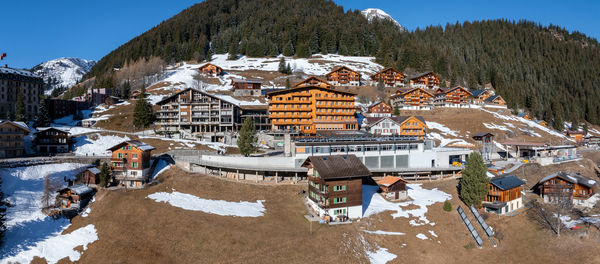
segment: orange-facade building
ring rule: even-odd
[[[208,75],[213,76],[221,75],[222,73],[222,68],[213,64],[209,63],[205,63],[207,64],[202,65],[198,70],[203,73]]]
[[[426,72],[418,74],[410,78],[409,81],[410,85],[414,87],[418,87],[431,89],[435,89],[439,87],[440,79],[433,71],[428,71],[430,72]]]
[[[360,86],[361,75],[360,73],[349,68],[345,66],[341,66],[336,68],[326,75],[326,80],[330,83],[334,85],[341,86]]]
[[[463,106],[468,105],[468,101],[472,94],[465,88],[461,86],[455,86],[457,87],[447,89],[443,88],[437,89],[435,94],[434,103],[436,106],[459,107]]]
[[[433,94],[420,87],[415,87],[417,88],[401,89],[391,96],[391,100],[393,105],[401,109],[417,109],[431,108],[433,103]]]
[[[371,75],[371,81],[374,83],[378,83],[379,81],[383,82],[385,86],[389,87],[400,86],[404,86],[404,83],[406,76],[405,74],[397,70],[392,67],[389,67],[375,74]]]
[[[307,134],[315,134],[320,130],[358,130],[358,124],[355,115],[355,94],[350,92],[345,92],[319,86],[301,86],[273,92],[267,94],[269,101],[269,116],[273,130],[295,130]]]
[[[148,182],[150,177],[151,159],[151,151],[156,148],[138,140],[130,140],[118,144],[108,149],[113,152],[110,159],[110,165],[114,178],[119,181],[119,183],[132,188],[141,188],[143,184]]]

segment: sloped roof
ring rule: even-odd
[[[61,189],[61,191],[68,190],[72,190],[70,191],[77,193],[75,194],[82,195],[87,193],[91,193],[93,190],[89,187],[83,184],[78,184],[76,185],[75,185]]]
[[[12,125],[22,129],[26,131],[28,134],[30,131],[30,130],[26,123],[18,121],[13,121],[0,119],[0,125],[6,123],[12,124]]]
[[[387,187],[392,185],[398,182],[398,181],[402,181],[406,182],[406,181],[399,177],[392,176],[388,175],[378,181],[377,182],[378,185]]]
[[[342,69],[346,69],[348,70],[356,73],[360,76],[362,75],[357,71],[353,70],[346,66],[340,66],[333,69],[333,70],[326,74],[326,76],[327,76],[333,73]]]
[[[448,88],[440,88],[436,91],[441,91],[441,92],[437,94],[444,94],[448,93],[457,89],[461,89],[465,91],[471,95],[473,94],[466,88],[461,86],[454,86],[456,87]]]
[[[590,188],[591,188],[598,183],[594,180],[584,176],[578,173],[572,173],[574,172],[569,173],[563,172],[562,171],[550,175],[545,177],[541,180],[540,180],[539,184],[541,184],[553,178],[557,177],[573,184],[577,184]]]
[[[91,167],[91,168],[86,169],[94,174],[99,174],[101,172],[100,169],[99,169],[95,167]]]
[[[137,140],[128,140],[130,141],[125,141],[118,144],[108,149],[109,150],[113,151],[124,145],[130,144],[135,147],[140,149],[143,151],[148,151],[156,149],[152,146],[141,141]]]
[[[11,74],[20,75],[28,77],[37,78],[41,78],[41,77],[31,72],[26,70],[22,70],[5,67],[0,67],[0,73],[7,74]]]
[[[247,79],[233,78],[232,81],[234,83],[255,83],[262,84],[262,81],[257,79]]]
[[[509,176],[496,177],[492,178],[490,182],[493,185],[501,189],[502,190],[507,190],[518,187],[525,184],[525,182],[518,178],[514,175],[507,175]]]
[[[485,89],[481,89],[483,90],[475,90],[471,91],[473,97],[476,97],[486,92],[487,90]]]
[[[302,166],[307,167],[311,163],[315,169],[323,179],[349,178],[366,177],[371,176],[371,173],[367,167],[354,155],[333,155],[329,156],[311,156],[306,159]]]
[[[524,117],[529,114],[526,112],[523,113],[519,113],[518,116],[519,117]]]
[[[492,102],[496,99],[498,98],[502,98],[503,99],[500,95],[496,94],[494,95],[493,95],[489,97],[484,101],[487,102]]]
[[[333,85],[332,85],[326,81],[319,78],[315,76],[311,76],[295,84],[293,87],[298,87],[302,84],[308,82],[310,80],[317,80],[317,81],[325,84],[329,87],[333,87]]]
[[[429,71],[425,72],[419,73],[408,78],[412,80],[413,79],[419,78],[426,75],[431,74],[433,74],[437,76],[433,71]]]
[[[367,121],[368,127],[371,127],[380,122],[386,119],[388,119],[398,124],[398,125],[402,124],[405,120],[411,117],[414,117],[425,124],[427,124],[422,116],[393,116],[391,117],[365,117]]]
[[[398,73],[403,74],[401,75],[405,76],[405,74],[399,71],[393,67],[390,67],[383,69],[380,71],[370,76],[372,77],[372,78],[379,74],[389,71],[390,71],[390,70],[395,72]]]
[[[382,101],[378,101],[376,102],[371,104],[366,107],[369,108],[370,108],[377,105],[381,103],[383,103],[389,106],[386,102]]]
[[[48,127],[44,128],[37,128],[38,131],[34,134],[37,134],[44,131],[50,130],[54,130],[65,133],[70,134],[70,132],[66,130],[61,128],[51,127]]]
[[[205,63],[205,64],[199,67],[199,69],[206,68],[204,67],[210,66],[214,66],[220,69],[223,69],[217,65],[210,63]]]
[[[193,90],[194,92],[198,92],[210,97],[227,102],[231,104],[236,105],[234,102],[229,101],[226,99],[221,98],[217,95],[208,93],[204,91],[198,89],[192,88],[187,88],[176,92],[176,93],[169,96],[165,97],[161,100],[156,103],[156,105],[158,105],[169,100],[174,97],[179,95],[180,94],[188,91],[189,90]]]

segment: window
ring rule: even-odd
[[[131,167],[136,168],[138,168],[138,164],[139,166],[138,162],[132,162],[131,165]]]
[[[334,204],[342,203],[346,203],[346,197],[339,197],[332,199],[334,200]]]
[[[137,154],[132,154],[132,158],[135,159],[137,159]]]
[[[334,186],[334,191],[345,191],[346,189],[346,185],[337,185],[339,186]]]
[[[118,158],[123,158],[123,153],[118,153],[117,156],[118,154]]]
[[[335,209],[333,212],[334,215],[346,215],[346,209]]]

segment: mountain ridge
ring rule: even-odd
[[[43,78],[45,82],[48,86],[44,94],[50,95],[55,88],[64,89],[71,87],[81,80],[84,75],[91,70],[91,68],[95,65],[96,61],[79,58],[69,57],[63,57],[43,62],[33,67],[30,71]]]

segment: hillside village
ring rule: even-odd
[[[526,108],[508,108],[509,103],[491,83],[474,87],[459,85],[436,71],[401,70],[377,63],[375,57],[317,53],[305,58],[294,56],[253,57],[226,53],[210,55],[207,60],[168,62],[153,57],[112,69],[109,75],[74,81],[70,73],[67,90],[58,81],[26,70],[0,66],[0,163],[3,236],[0,248],[0,263],[134,262],[153,263],[328,262],[333,259],[347,263],[401,263],[478,262],[537,263],[541,262],[598,263],[600,258],[595,252],[600,246],[600,127],[586,121],[565,122],[535,115]],[[373,8],[367,13],[383,16]]]

